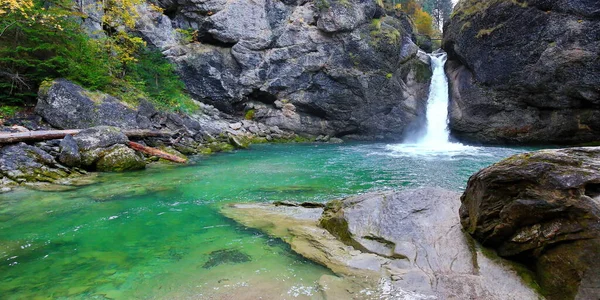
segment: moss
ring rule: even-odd
[[[489,0],[485,1],[475,0],[462,0],[456,5],[452,14],[451,13],[451,18],[457,18],[461,21],[465,20],[479,14],[483,14],[484,15],[487,9],[492,6],[501,3],[510,3],[514,5],[518,6],[522,8],[527,8],[528,4],[526,1],[520,2],[516,0]]]
[[[426,64],[417,59],[414,59],[413,62],[412,69],[415,70],[416,74],[415,73],[417,82],[422,83],[424,83],[429,82],[433,74],[431,68]]]
[[[471,27],[472,25],[472,23],[470,22],[466,22],[461,26],[461,30],[460,30],[461,32]]]
[[[209,155],[213,153],[211,149],[208,147],[200,147],[198,150],[199,153],[203,155]]]
[[[96,91],[92,91],[84,90],[82,95],[90,99],[97,104],[101,103],[105,98],[106,95],[103,93]]]
[[[221,152],[227,152],[232,151],[235,149],[234,146],[228,143],[224,142],[213,142],[208,145],[208,146],[212,153]]]
[[[476,38],[481,38],[485,36],[487,36],[491,34],[498,29],[504,26],[504,24],[498,24],[498,25],[492,28],[486,29],[482,29],[477,33]]]
[[[253,120],[255,115],[255,110],[253,109],[248,110],[245,114],[245,119],[248,120]]]
[[[383,24],[381,19],[373,19],[370,26],[370,36],[371,38],[370,45],[374,47],[378,45],[378,44],[382,42],[386,42],[391,45],[399,43],[402,33],[397,29],[389,25]]]
[[[263,137],[254,136],[250,138],[249,141],[252,144],[262,144],[270,142],[264,137]]]
[[[42,81],[39,87],[38,94],[41,95],[47,95],[48,92],[50,88],[55,82],[54,80],[46,80]]]
[[[115,172],[119,172],[133,170],[137,170],[145,168],[145,161],[133,150],[123,145],[120,145],[109,150],[100,158],[96,164],[96,168],[100,171]]]

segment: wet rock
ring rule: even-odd
[[[597,258],[600,251],[600,147],[540,151],[516,155],[480,171],[472,176],[461,199],[462,203],[460,210],[461,222],[466,231],[486,246],[496,249],[499,255],[526,263],[535,271],[537,280],[548,299],[596,299],[600,290],[600,263]]]
[[[222,249],[224,250],[219,250],[211,252],[207,261],[202,267],[208,269],[223,264],[237,264],[251,261],[251,257],[248,255],[238,250],[234,249]]]
[[[63,164],[69,167],[78,167],[81,163],[81,156],[79,152],[79,148],[75,140],[72,135],[66,135],[60,143],[60,153],[58,157],[59,161]]]
[[[449,53],[446,69],[451,87],[449,118],[453,135],[462,140],[474,142],[519,144],[526,143],[549,143],[572,144],[600,141],[600,52],[600,2],[591,0],[574,0],[564,1],[533,0],[529,1],[460,1],[444,31],[443,48]]]
[[[325,209],[282,205],[242,204],[225,207],[221,210],[225,215],[247,226],[260,229],[289,243],[294,251],[331,269],[343,280],[334,282],[336,291],[349,293],[361,300],[366,290],[369,294],[365,299],[381,298],[400,299],[537,299],[538,295],[516,275],[517,267],[507,261],[483,252],[468,235],[463,234],[456,212],[460,204],[458,193],[437,189],[427,188],[397,192],[372,193],[330,202]]]
[[[113,172],[118,172],[144,169],[146,165],[143,156],[125,145],[120,144],[118,145],[114,145],[102,152],[101,155],[96,164],[96,168],[98,171]]]
[[[19,183],[28,182],[53,182],[70,175],[72,173],[67,168],[57,163],[52,156],[38,148],[22,143],[4,147],[0,149],[0,174],[12,181]]]
[[[234,136],[236,135],[229,134],[229,140],[230,144],[234,146],[239,149],[245,149],[249,147],[249,141],[242,137]]]

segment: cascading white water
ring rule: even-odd
[[[390,145],[385,146],[387,150],[392,152],[387,155],[396,156],[433,156],[437,157],[442,156],[447,156],[452,157],[456,155],[478,155],[479,147],[466,146],[462,144],[450,142],[449,138],[448,119],[448,105],[449,101],[448,80],[444,70],[444,66],[447,57],[446,53],[440,53],[430,54],[432,71],[433,71],[427,105],[425,134],[417,138],[414,137],[407,139],[416,142]]]
[[[449,98],[448,93],[448,81],[444,70],[444,66],[447,57],[446,53],[430,54],[433,73],[430,87],[430,91],[428,99],[426,116],[427,122],[426,134],[418,140],[418,144],[422,144],[430,146],[436,145],[441,146],[449,143],[448,118],[448,102]]]

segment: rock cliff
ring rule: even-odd
[[[142,17],[138,23],[139,33],[152,45],[159,48],[176,66],[190,93],[197,99],[212,105],[226,113],[241,115],[251,110],[256,120],[270,126],[277,126],[300,134],[342,136],[367,139],[401,139],[406,128],[423,119],[431,72],[426,57],[413,42],[413,28],[409,18],[385,16],[383,10],[372,0],[285,0],[180,1],[162,0],[158,4],[165,10],[163,14],[141,7]]]
[[[573,144],[600,141],[600,2],[595,0],[563,0],[559,1],[539,0],[520,1],[498,0],[482,1],[462,0],[457,5],[450,21],[445,25],[443,47],[448,53],[447,73],[451,87],[451,101],[449,110],[450,124],[453,135],[459,139],[470,142],[520,144],[527,143],[546,143]]]

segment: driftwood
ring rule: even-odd
[[[134,142],[129,141],[131,142],[128,143],[131,148],[135,150],[149,155],[154,156],[178,163],[186,163],[187,160],[178,156],[170,154],[155,148],[145,146],[141,144]]]
[[[0,133],[0,144],[23,142],[41,141],[55,139],[61,139],[68,135],[75,135],[82,131],[82,129],[72,129],[70,130],[60,130],[38,131],[34,131],[10,133]],[[125,135],[130,138],[160,137],[169,137],[175,134],[169,131],[163,131],[140,129],[132,129],[130,130],[121,130]]]

